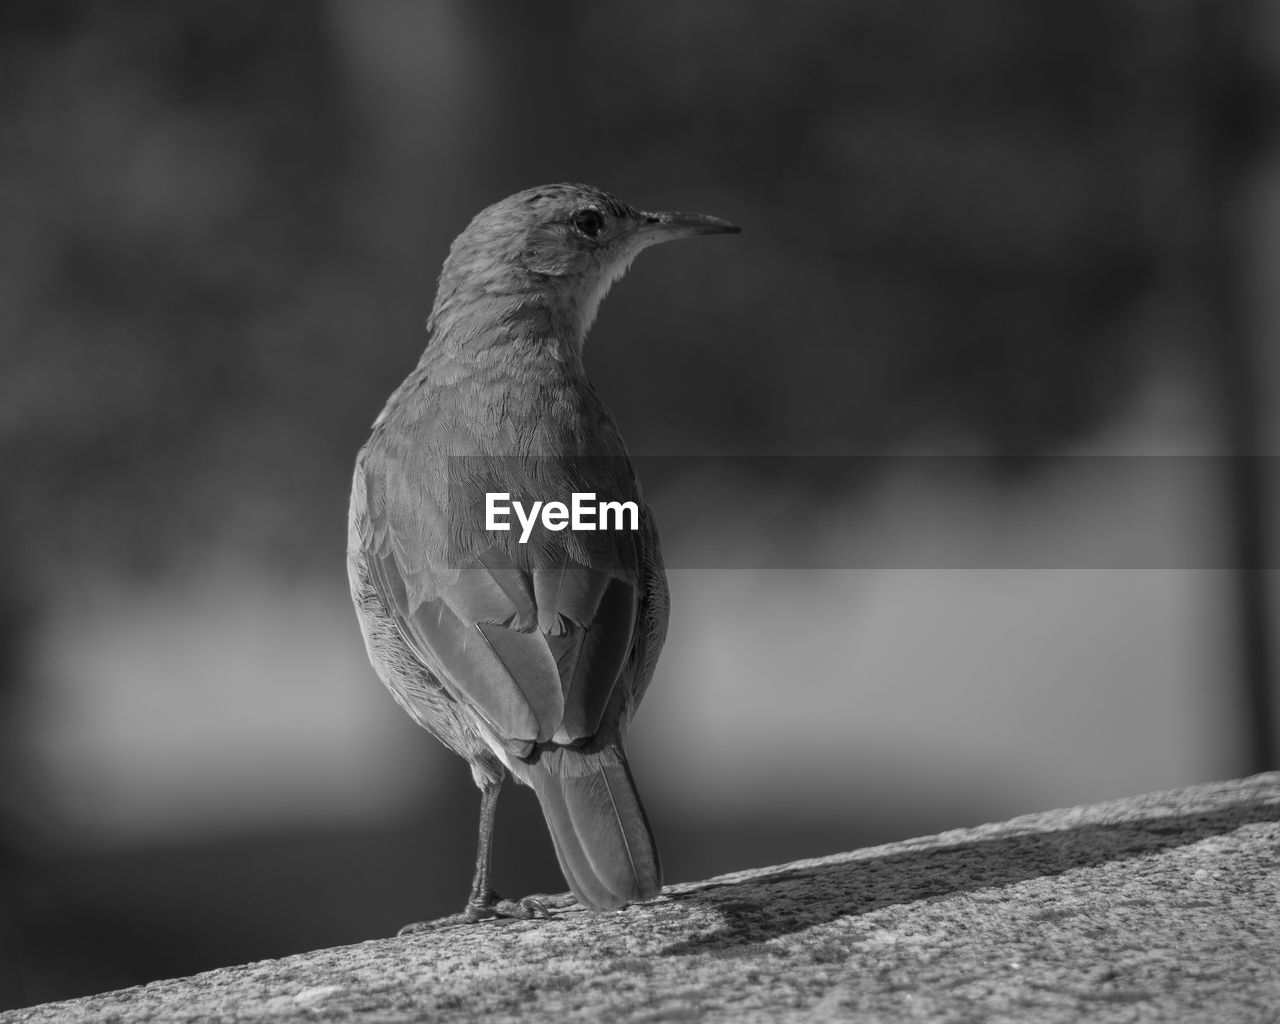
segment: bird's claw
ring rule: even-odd
[[[540,897],[526,897],[518,901],[499,899],[484,910],[484,917],[489,919],[493,917],[520,920],[545,919],[549,920],[553,916],[550,910]]]
[[[504,899],[496,893],[491,892],[487,899],[470,901],[462,914],[470,923],[485,920],[517,920],[550,919],[554,917],[548,904],[553,902],[552,898],[539,895],[526,897],[516,901]]]
[[[553,911],[574,905],[576,901],[571,893],[561,896],[529,896],[516,901],[504,899],[493,894],[490,899],[483,901],[471,901],[462,912],[434,920],[407,924],[397,931],[397,936],[405,936],[487,921],[500,922],[519,920],[552,920],[555,916]]]
[[[535,900],[550,912],[565,910],[578,906],[578,900],[571,891],[555,895],[541,895],[526,898]]]

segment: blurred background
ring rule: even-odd
[[[734,219],[746,232],[647,253],[603,306],[586,362],[636,454],[664,533],[674,609],[668,645],[630,745],[672,882],[1046,809],[1275,768],[1268,704],[1275,608],[1270,552],[1280,361],[1270,340],[1280,319],[1280,174],[1272,131],[1280,26],[1273,6],[1169,0],[890,2],[500,4],[473,0],[140,0],[131,4],[13,0],[0,7],[0,579],[0,1009],[376,936],[462,906],[470,876],[478,798],[465,766],[409,722],[369,669],[345,587],[345,517],[351,462],[383,400],[416,361],[441,259],[474,212],[510,192],[545,181],[587,180],[648,209],[693,209]],[[534,799],[508,786],[498,816],[496,882],[507,895],[564,889]]]

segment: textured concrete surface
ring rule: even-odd
[[[703,1020],[1036,1021],[1280,1021],[1280,772],[1043,815],[669,888],[653,903],[604,916],[571,909],[554,920],[456,928],[298,955],[0,1015],[0,1024],[59,1022],[538,1020],[681,1021]]]

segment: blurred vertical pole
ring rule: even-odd
[[[1252,172],[1266,140],[1269,98],[1256,49],[1265,32],[1261,8],[1252,0],[1198,0],[1194,29],[1200,48],[1198,55],[1201,108],[1200,140],[1207,210],[1200,269],[1209,305],[1208,357],[1215,375],[1226,437],[1225,482],[1228,497],[1231,565],[1234,579],[1243,710],[1244,768],[1250,773],[1277,768],[1273,679],[1275,654],[1271,644],[1268,575],[1271,551],[1260,397],[1261,362],[1257,347],[1257,317],[1252,315],[1248,284],[1250,276],[1247,210]]]

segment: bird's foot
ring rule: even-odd
[[[437,920],[411,923],[398,930],[397,935],[408,935],[488,921],[498,922],[518,920],[553,919],[553,910],[563,909],[577,904],[571,893],[555,896],[529,896],[517,901],[507,900],[491,892],[487,899],[471,899],[461,913],[446,916]]]
[[[464,918],[473,923],[486,920],[503,919],[519,920],[550,919],[553,915],[541,897],[531,896],[515,901],[503,899],[492,893],[489,900],[469,902],[463,913]]]
[[[534,898],[549,910],[554,911],[566,910],[579,906],[578,900],[571,891],[554,895],[540,894]]]

